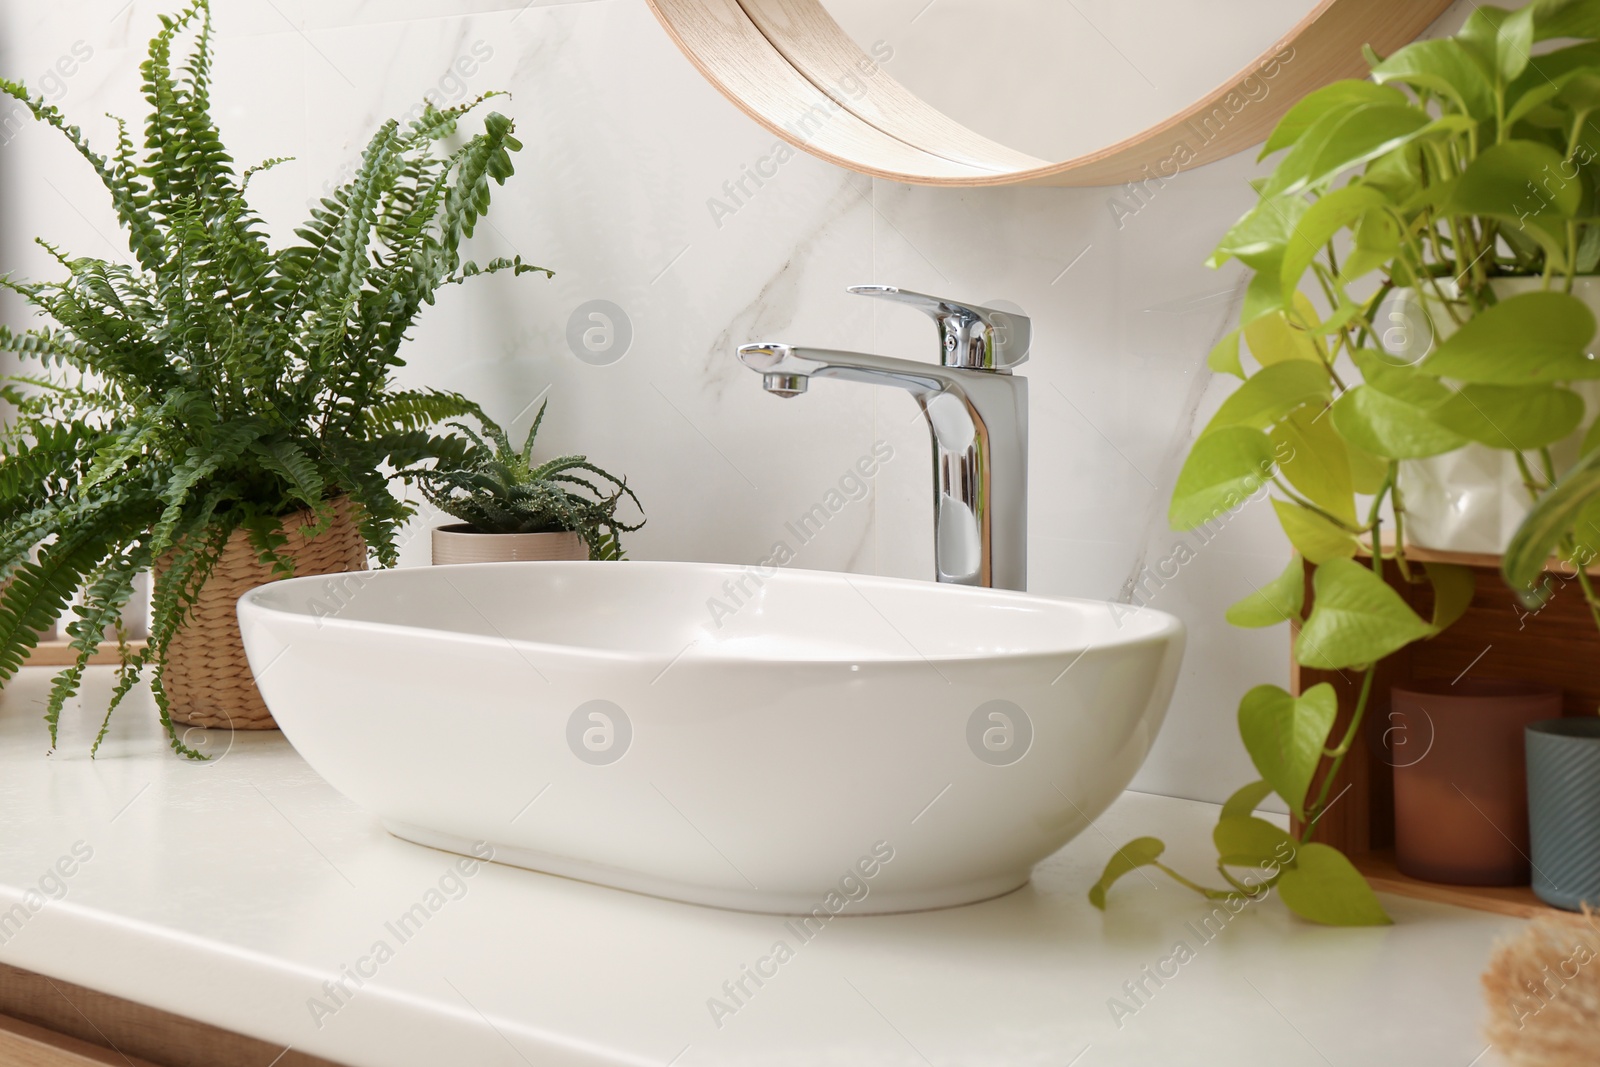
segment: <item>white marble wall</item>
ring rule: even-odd
[[[628,544],[633,557],[754,562],[880,438],[895,448],[867,500],[847,506],[798,556],[796,566],[921,577],[931,570],[930,488],[925,434],[906,395],[826,382],[788,403],[764,394],[732,353],[745,340],[787,340],[932,359],[932,328],[912,312],[847,296],[844,286],[869,281],[1019,305],[1033,317],[1031,589],[1038,592],[1111,599],[1176,542],[1164,526],[1165,499],[1197,414],[1221,399],[1202,360],[1232,311],[1240,273],[1201,266],[1212,243],[1248,205],[1254,164],[1243,156],[1181,175],[1119,226],[1106,189],[935,190],[867,179],[799,154],[732,215],[716,218],[707,203],[775,142],[698,77],[639,0],[215,0],[219,33],[218,116],[238,160],[293,154],[298,161],[258,180],[258,205],[281,235],[303,216],[306,204],[357,159],[366,135],[431,90],[449,97],[503,87],[526,148],[476,242],[479,258],[515,253],[557,270],[555,280],[496,280],[449,294],[427,313],[410,349],[409,381],[470,392],[497,417],[525,426],[537,396],[552,399],[544,448],[581,451],[628,476],[648,506],[650,525]],[[1252,775],[1233,726],[1237,698],[1248,685],[1286,679],[1286,634],[1226,628],[1222,608],[1280,570],[1287,550],[1265,508],[1247,509],[1147,600],[1186,619],[1192,631],[1188,662],[1166,729],[1135,787],[1216,801]],[[105,110],[138,115],[137,62],[163,4],[152,0],[0,0],[0,64],[33,82],[78,48],[54,89],[63,108],[106,144]],[[45,129],[7,131],[0,114],[0,269],[38,276],[52,265],[26,242],[37,233],[80,253],[113,256],[120,248],[114,219],[87,169]],[[595,298],[624,308],[634,336],[624,359],[601,367],[578,360],[565,341],[569,316]],[[405,559],[422,563],[425,537],[415,539]]]

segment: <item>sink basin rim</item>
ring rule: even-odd
[[[312,601],[303,597],[298,604],[283,602],[298,590],[340,579],[364,581],[412,570],[444,574],[459,573],[481,574],[486,567],[505,570],[598,568],[620,566],[610,561],[520,561],[493,563],[474,563],[294,577],[259,586],[240,597],[240,606],[275,614],[312,619],[319,626],[352,632],[436,635],[456,642],[620,664],[649,665],[673,662],[703,665],[733,665],[760,662],[762,657],[697,640],[679,652],[615,649],[469,632],[411,623],[342,617],[339,613],[318,616],[308,608]],[[989,604],[1013,601],[1033,606],[1046,604],[1083,609],[1125,609],[1146,622],[1140,631],[1102,641],[1090,634],[1080,641],[1027,649],[921,653],[915,650],[900,654],[798,656],[781,660],[785,666],[810,667],[868,664],[878,669],[904,665],[951,664],[1001,661],[1020,664],[1054,659],[1099,648],[1130,647],[1163,642],[1186,630],[1177,617],[1155,609],[1083,598],[943,584],[920,580],[797,568],[781,568],[764,582],[777,578],[792,582],[844,583],[875,608],[862,589],[914,590],[917,595],[977,599]],[[724,573],[731,577],[748,575],[754,568],[744,565],[687,561],[626,561],[619,565],[645,573],[655,571]]]

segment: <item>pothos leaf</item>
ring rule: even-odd
[[[1417,640],[1432,635],[1434,629],[1415,614],[1398,593],[1370,569],[1351,560],[1333,560],[1318,566],[1313,579],[1314,601],[1312,611],[1295,642],[1294,653],[1300,665],[1321,669],[1340,669],[1368,665]]]
[[[1271,784],[1263,779],[1242,787],[1234,792],[1223,805],[1221,818],[1249,816],[1255,812],[1263,800],[1273,792]]]
[[[1433,586],[1435,599],[1433,613],[1432,628],[1435,633],[1443,632],[1464,614],[1475,596],[1477,583],[1476,574],[1470,567],[1440,563],[1424,563],[1424,568]]]
[[[1365,879],[1342,853],[1328,845],[1316,843],[1298,845],[1293,867],[1285,869],[1277,885],[1280,897],[1292,911],[1304,918],[1325,925],[1350,926],[1388,925],[1392,922]]]
[[[1142,867],[1155,864],[1165,849],[1164,843],[1153,837],[1141,837],[1129,842],[1112,855],[1098,881],[1088,892],[1089,902],[1098,909],[1104,910],[1106,906],[1106,894],[1113,884],[1125,875]]]
[[[1304,799],[1313,775],[1319,763],[1337,712],[1337,697],[1331,685],[1322,682],[1296,697],[1274,685],[1257,686],[1246,693],[1239,707],[1238,720],[1241,737],[1259,773],[1285,801],[1297,817],[1304,817]]]
[[[1227,610],[1226,619],[1232,625],[1247,628],[1256,628],[1274,625],[1299,618],[1304,605],[1305,585],[1304,565],[1301,556],[1296,553],[1279,576],[1236,603]]]
[[[1557,554],[1563,539],[1572,533],[1579,517],[1592,502],[1600,498],[1600,448],[1587,453],[1563,476],[1554,488],[1545,493],[1525,517],[1509,543],[1502,562],[1502,571],[1508,584],[1527,602],[1534,603],[1539,599],[1533,585],[1542,574],[1549,559]]]
[[[1320,564],[1336,559],[1348,559],[1356,554],[1359,544],[1354,533],[1332,522],[1321,514],[1295,503],[1275,499],[1271,502],[1286,535],[1299,554],[1312,564]]]
[[[1187,530],[1215,520],[1238,507],[1263,486],[1272,473],[1274,463],[1272,446],[1266,434],[1243,426],[1231,426],[1206,434],[1196,442],[1178,476],[1169,510],[1169,520],[1174,529]]]

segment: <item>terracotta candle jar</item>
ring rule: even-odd
[[[1534,683],[1487,679],[1413,683],[1393,688],[1388,738],[1394,773],[1396,860],[1400,872],[1422,880],[1463,885],[1522,885],[1530,882],[1529,839],[1524,732],[1531,723],[1561,715],[1561,691]]]

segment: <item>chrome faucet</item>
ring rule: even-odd
[[[904,303],[931,315],[939,329],[941,348],[941,366],[888,357],[770,343],[742,345],[738,350],[741,361],[763,375],[763,387],[784,399],[805,393],[812,378],[831,378],[903,388],[914,396],[929,425],[933,443],[936,577],[938,582],[1026,590],[1028,417],[1028,381],[1010,372],[1029,357],[1031,321],[1023,315],[932,297],[887,286],[853,286],[848,292]]]

